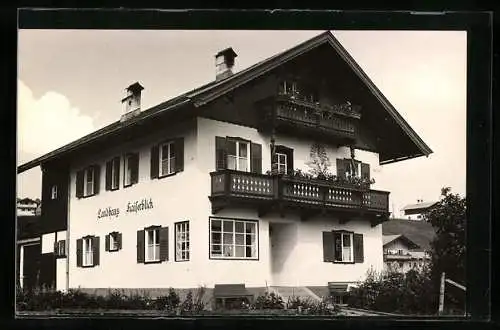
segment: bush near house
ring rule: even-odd
[[[432,315],[437,313],[435,300],[439,297],[432,292],[432,288],[429,269],[425,269],[421,271],[411,270],[404,274],[396,272],[386,272],[382,273],[370,272],[365,281],[356,288],[352,289],[347,299],[347,304],[352,307],[391,313],[421,315]]]

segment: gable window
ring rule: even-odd
[[[139,155],[136,153],[130,153],[125,155],[124,160],[124,187],[127,187],[132,185],[138,182],[138,175],[139,159]]]
[[[258,239],[257,225],[257,221],[251,221],[224,219],[210,218],[210,257],[216,259],[258,259],[257,246],[257,237]]]
[[[216,136],[216,153],[215,157],[216,163],[216,170],[221,170],[228,169],[256,173],[262,173],[262,148],[261,144],[256,143],[236,137],[222,137]]]
[[[345,231],[329,231],[327,232],[323,232],[323,257],[325,262],[344,263],[364,263],[363,233],[361,234]]]
[[[286,174],[291,174],[293,171],[293,149],[280,145],[275,145],[275,151],[274,158],[271,153],[272,162],[271,167],[273,173]],[[271,152],[272,153],[272,149]]]
[[[174,173],[175,171],[175,145],[173,141],[172,141],[160,145],[159,151],[159,158],[160,164],[159,163],[160,174],[158,175],[162,176]]]
[[[120,157],[116,157],[106,163],[106,190],[115,190],[119,189],[120,164]]]
[[[93,236],[87,236],[76,240],[76,249],[77,259],[76,257],[77,267],[93,267],[99,265],[99,254],[100,248],[99,250],[100,242],[99,237]]]
[[[113,232],[106,235],[105,240],[105,250],[111,252],[120,250],[122,246],[122,234],[118,232]]]
[[[76,197],[80,198],[82,197],[86,197],[98,194],[99,190],[100,176],[100,165],[91,165],[86,168],[81,170],[76,173]]]
[[[175,250],[176,248],[175,255],[175,261],[188,261],[190,257],[189,254],[190,253],[189,248],[189,221],[181,222],[175,224]]]
[[[53,185],[51,188],[51,198],[52,200],[57,199],[57,185]]]
[[[228,146],[228,164],[227,168],[229,169],[248,172],[250,170],[249,143],[241,141],[233,140],[228,140],[227,144]]]
[[[151,150],[151,179],[160,178],[171,175],[183,171],[184,165],[184,138],[180,137],[181,138],[176,138],[158,145],[154,145]]]

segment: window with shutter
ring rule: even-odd
[[[151,228],[146,228],[144,231],[144,257],[145,255],[144,261],[145,263],[152,262],[156,262],[160,261],[160,227],[153,227]]]
[[[284,146],[278,145],[275,148],[275,155],[272,159],[272,163],[271,168],[274,169],[274,172],[282,174],[292,174],[294,169],[293,160],[293,149]]]
[[[119,187],[119,177],[120,161],[120,157],[115,157],[106,163],[105,178],[105,189],[109,191],[110,190],[117,190]]]
[[[124,156],[124,187],[127,187],[132,185],[138,182],[139,159],[139,155],[135,153],[130,153]]]
[[[344,262],[349,263],[354,262],[353,249],[353,232],[338,231],[333,232],[334,236],[334,262]]]
[[[107,250],[111,252],[120,250],[119,249],[119,237],[120,233],[116,232],[112,232],[106,236],[107,238]]]
[[[176,158],[176,146],[173,140],[168,142],[164,143],[159,146],[159,177],[166,176],[175,173],[176,163],[177,159]]]
[[[137,263],[144,263],[145,261],[145,231],[143,230],[138,230],[137,233]]]
[[[227,168],[227,141],[225,137],[222,137],[216,136],[215,140],[216,148],[216,170],[222,170]]]
[[[261,174],[262,172],[262,148],[261,144],[253,143],[251,143],[250,151],[251,165],[250,172],[255,173]]]
[[[226,142],[227,150],[227,168],[233,170],[248,172],[250,172],[251,165],[250,148],[250,142],[237,139],[228,138]],[[256,166],[258,171],[258,165],[256,159]],[[257,158],[257,156],[254,157]]]
[[[83,240],[82,257],[83,260],[82,265],[84,267],[89,267],[94,265],[93,260],[94,256],[93,243],[92,237],[86,237],[81,240]]]

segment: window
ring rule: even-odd
[[[90,196],[94,194],[94,168],[92,167],[90,167],[85,170],[85,176],[84,183],[85,181],[84,190],[85,188],[84,195],[86,196]]]
[[[51,188],[51,198],[52,200],[57,199],[57,185],[53,185]]]
[[[241,171],[246,171],[246,172],[250,171],[249,143],[247,142],[232,140],[227,140],[228,146],[228,164],[227,168],[229,169]]]
[[[145,250],[145,261],[148,262],[160,261],[160,253],[159,232],[159,228],[155,228],[153,229],[149,229],[145,230],[146,239]]]
[[[175,145],[173,141],[160,145],[159,152],[159,167],[160,171],[159,175],[162,176],[170,174],[175,173]]]
[[[286,174],[287,172],[287,155],[282,153],[276,153],[276,160],[278,173],[282,174]]]
[[[92,266],[93,264],[93,242],[92,238],[84,238],[83,241],[83,266]]]
[[[65,257],[66,255],[65,244],[65,240],[60,240],[55,243],[55,250],[54,252],[56,257]]]
[[[344,304],[344,296],[340,294],[335,294],[331,297],[333,298],[333,303],[338,305],[340,304]]]
[[[117,232],[113,232],[107,235],[106,236],[106,251],[117,251],[121,249],[121,233]]]
[[[351,177],[361,177],[361,162],[355,161],[354,160],[354,165],[352,161],[348,163],[348,168],[346,172],[346,176]]]
[[[190,256],[189,255],[189,222],[184,222],[176,223],[175,228],[176,250],[175,255],[176,261],[188,261]]]
[[[210,221],[210,254],[211,258],[234,259],[258,259],[257,246],[257,221],[249,221],[226,219],[218,219],[212,218]]]
[[[125,167],[124,176],[124,186],[126,187],[134,184],[138,182],[138,174],[139,158],[138,154],[132,153],[130,154],[125,155],[124,160],[124,169]]]
[[[335,248],[334,251],[334,261],[339,262],[353,262],[353,233],[336,232],[334,235]]]

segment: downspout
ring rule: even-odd
[[[70,210],[71,188],[71,172],[69,168],[68,169],[68,173],[67,204],[67,214],[66,241],[66,245],[65,243],[66,251],[66,283],[65,288],[66,286],[66,292],[68,292],[69,288],[69,270],[70,248]]]

